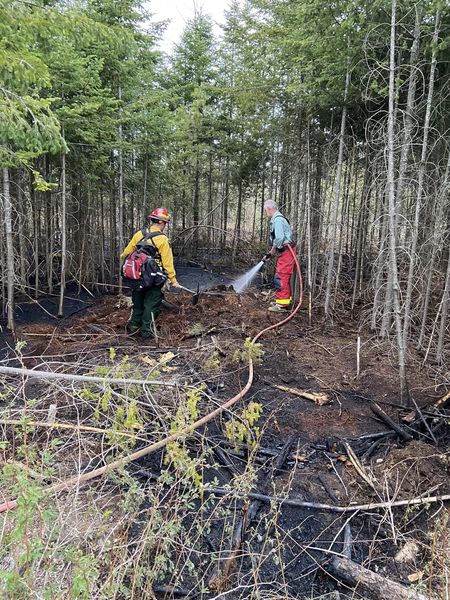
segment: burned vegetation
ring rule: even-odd
[[[201,297],[194,306],[188,293],[170,296],[155,340],[149,343],[124,333],[130,308],[116,297],[104,297],[62,323],[22,323],[3,364],[18,371],[1,374],[2,479],[0,585],[4,598],[265,599],[400,599],[447,598],[449,582],[449,409],[450,395],[424,371],[410,369],[412,409],[396,406],[395,371],[388,353],[370,343],[362,344],[358,377],[356,371],[356,337],[350,329],[337,323],[325,329],[309,327],[306,310],[280,329],[271,330],[257,343],[248,342],[258,330],[277,321],[266,313],[265,296],[260,291],[238,296],[225,288]],[[248,381],[249,359],[254,366],[254,382],[246,398],[221,411],[216,410],[241,391]],[[215,411],[217,416],[199,427],[199,419]]]

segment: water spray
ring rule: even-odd
[[[251,283],[266,261],[263,259],[248,271],[234,281],[232,285],[235,291],[239,294],[245,290]]]

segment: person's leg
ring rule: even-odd
[[[287,248],[279,255],[276,267],[276,276],[279,282],[279,288],[276,293],[276,304],[283,308],[288,308],[292,301],[292,297],[290,281],[294,268],[294,259],[288,248]]]
[[[161,287],[152,287],[145,291],[144,310],[142,320],[142,330],[141,332],[144,337],[151,337],[153,334],[153,322],[158,316],[160,312],[163,295]]]
[[[128,329],[131,331],[137,331],[142,325],[142,321],[144,310],[144,304],[145,292],[141,290],[134,290],[132,293],[132,315],[130,320],[128,324]]]

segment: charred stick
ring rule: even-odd
[[[362,460],[367,461],[373,454],[380,445],[389,437],[395,436],[395,432],[387,432],[383,437],[378,439],[374,441],[364,454],[361,456]]]
[[[413,439],[412,435],[407,432],[392,419],[378,404],[374,402],[370,405],[372,412],[373,412],[396,432],[406,441],[410,441]]]
[[[286,442],[275,460],[274,465],[274,475],[279,474],[282,469],[285,462],[289,456],[291,451],[292,446],[296,439],[297,436],[293,435],[288,438],[287,442]]]
[[[220,592],[226,588],[227,583],[235,562],[239,555],[241,547],[243,543],[248,526],[253,521],[262,505],[262,502],[258,500],[252,500],[251,504],[246,503],[243,508],[241,516],[234,529],[232,540],[231,549],[226,556],[221,562],[209,580],[208,585],[210,588]]]
[[[228,458],[225,452],[218,446],[214,446],[213,451],[216,457],[221,464],[233,475],[239,475],[240,471]]]
[[[347,559],[351,560],[352,556],[352,537],[350,524],[351,523],[347,522],[344,529],[343,554]]]
[[[355,469],[362,479],[371,487],[376,491],[373,477],[369,474],[366,471],[352,449],[350,445],[346,442],[344,442],[344,446],[347,453],[349,459],[353,465]]]

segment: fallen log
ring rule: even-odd
[[[413,439],[412,435],[407,432],[392,419],[387,414],[377,403],[373,402],[370,406],[371,410],[392,429],[397,433],[406,441],[410,441]]]
[[[364,594],[364,598],[372,598],[376,600],[431,600],[429,596],[426,596],[414,590],[380,575],[352,561],[347,558],[336,556],[331,561],[325,568],[331,575],[341,581],[355,589],[362,594]]]

